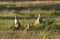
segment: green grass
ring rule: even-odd
[[[23,2],[25,3],[21,2],[13,2],[15,3],[11,2],[0,2],[0,4],[4,3],[2,4],[7,4],[6,8],[7,7],[12,7],[8,5],[11,4],[15,5],[13,4],[17,5],[14,7],[27,7],[31,6],[35,7],[42,4],[43,6],[44,4],[43,8],[41,9],[34,9],[32,10],[33,9],[30,10],[29,8],[26,10],[27,9],[19,11],[12,9],[14,10],[7,10],[9,11],[4,10],[6,11],[2,10],[0,12],[0,18],[1,16],[0,21],[0,39],[60,39],[60,10],[54,10],[57,8],[57,9],[60,8],[59,5],[60,7],[59,3],[60,5],[60,1],[56,2],[58,1],[51,2],[53,1],[47,2],[48,1],[44,2],[46,1],[41,2],[43,1],[39,2],[41,1],[37,2],[39,1],[36,1],[32,2]],[[33,24],[37,17],[38,17],[39,13],[41,14],[43,19],[43,23],[42,24],[38,24],[35,28]],[[18,19],[21,25],[21,28],[19,30],[15,30],[14,25],[14,17],[16,16],[20,19]],[[26,35],[23,31],[23,30],[27,25],[28,22],[30,22],[30,30]],[[48,9],[50,10],[41,10],[44,8],[46,8],[46,6],[50,7],[50,5],[52,9],[52,5],[56,7],[52,10]],[[53,24],[52,22],[53,20]],[[55,6],[55,4],[56,4],[56,5]],[[57,5],[58,5],[59,6],[57,6]]]
[[[22,31],[0,31],[0,39],[60,39],[59,35],[60,36],[57,32],[49,31],[51,32],[39,31],[30,31],[26,34]]]
[[[37,17],[38,17],[38,15],[39,14],[38,11],[32,11],[30,12],[30,11],[27,11],[25,12],[25,11],[20,11],[23,12],[23,13],[18,12],[18,13],[12,12],[10,11],[6,13],[4,13],[5,11],[2,11],[3,13],[0,13],[2,17],[4,17],[5,18],[5,17],[13,17],[14,18],[15,15],[18,15],[18,17],[21,16],[21,18],[23,17],[23,19],[18,19],[21,25],[21,27],[20,30],[14,30],[14,19],[12,19],[10,18],[9,20],[8,18],[5,19],[0,19],[0,39],[60,39],[60,21],[59,20],[60,20],[60,16],[59,16],[59,13],[60,11],[57,11],[56,10],[54,11],[54,10],[48,10],[47,12],[46,10],[41,10],[41,11],[39,11],[41,14],[43,18],[43,23],[41,25],[40,24],[37,25],[37,27],[34,27],[33,24]],[[30,26],[31,27],[31,30],[26,34],[23,32],[23,30],[27,25],[28,22],[30,22],[30,25],[32,25]],[[54,22],[52,24],[49,23],[54,19]],[[31,19],[27,19],[27,17],[30,17],[31,16]],[[47,17],[44,17],[47,16]],[[23,13],[25,13],[23,14]],[[7,14],[9,14],[7,15]],[[44,16],[44,15],[46,15]],[[34,17],[36,17],[34,18]],[[56,13],[55,12],[56,12]],[[34,16],[34,17],[33,16]],[[33,18],[32,17],[33,17]]]
[[[12,17],[17,16],[22,18],[31,17],[32,18],[33,16],[33,18],[38,16],[39,12],[41,15],[47,15],[45,16],[50,15],[48,16],[53,15],[59,15],[60,11],[56,10],[39,10],[29,11],[31,10],[19,11],[14,10],[10,11],[0,11],[0,16],[5,17]],[[8,15],[7,16],[7,14],[8,14]],[[23,15],[24,15],[24,16],[23,17]]]
[[[0,39],[60,39],[60,23],[59,19],[60,21],[60,17],[59,13],[60,11],[54,10],[42,10],[38,11],[40,10],[34,11],[28,11],[30,10],[26,11],[28,10],[24,11],[19,11],[21,12],[17,11],[15,13],[14,9],[13,11],[0,11],[0,16],[3,17],[2,20],[0,17]],[[21,25],[21,28],[19,30],[15,30],[14,25],[14,19],[11,18],[12,17],[14,18],[14,16],[18,16],[18,18],[22,18],[23,19],[18,19]],[[43,19],[43,23],[42,24],[38,24],[37,27],[34,27],[33,22],[34,24],[34,22],[38,16],[39,12],[41,14]],[[31,27],[30,25],[30,30],[26,35],[23,31],[23,30],[27,25],[28,22],[30,22]],[[53,20],[54,21],[51,25],[50,22]],[[9,18],[7,18],[7,17],[11,17]],[[5,16],[6,18],[5,20]],[[28,16],[28,20],[27,18]],[[8,15],[7,16],[7,14],[8,14]],[[45,16],[46,16],[46,17],[45,18]],[[29,18],[30,18],[30,19],[29,20]]]
[[[14,19],[0,19],[0,30],[5,30],[5,29],[8,30],[12,27],[14,27]],[[60,25],[59,22],[60,24],[59,20],[60,20],[59,18],[56,19],[55,17],[53,21],[53,18],[45,18],[44,17],[43,22],[41,26],[50,26],[51,25],[50,22],[54,21],[52,25],[52,26],[56,24],[59,25]],[[22,27],[23,25],[23,27],[27,26],[27,23],[30,22],[31,27],[32,27],[35,20],[36,19],[29,19],[31,20],[27,19],[29,20],[25,19],[19,19],[19,21]],[[41,25],[36,25],[39,26]],[[2,26],[3,26],[3,27],[2,28]],[[33,28],[34,30],[34,27]],[[38,28],[39,28],[39,27],[38,26]],[[6,29],[6,28],[7,28],[8,29]]]
[[[42,25],[43,26],[46,25],[46,27],[44,27],[46,28],[42,30],[39,28],[39,24],[36,28],[32,26],[31,26],[31,29],[33,30],[30,30],[26,35],[23,31],[22,29],[21,31],[22,27],[20,30],[15,30],[11,27],[14,27],[14,19],[0,19],[0,39],[60,39],[60,29],[59,24],[60,26],[59,22],[60,23],[59,19],[60,20],[59,16],[58,18],[57,16],[55,19],[54,17],[54,23],[50,25],[47,25],[46,24]],[[19,19],[20,24],[21,22],[21,26],[23,26],[25,28],[26,27],[28,22],[32,23],[30,24],[33,25],[33,23],[35,19],[27,19],[29,20],[25,19]],[[45,23],[49,23],[48,22],[47,20],[49,19],[45,18],[44,17]],[[52,19],[53,19],[53,18],[52,17]],[[35,30],[34,31],[34,29],[35,29]],[[37,29],[37,30],[36,31],[36,29]]]
[[[5,5],[5,7],[19,7],[24,6],[22,7],[32,6],[36,6],[37,4],[37,6],[41,4],[44,5],[56,4],[60,4],[60,1],[24,1],[20,2],[22,1],[18,2],[14,2],[8,1],[9,2],[3,1],[5,2],[0,2],[0,3],[2,6]],[[10,6],[11,5],[13,6]]]

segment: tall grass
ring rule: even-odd
[[[5,11],[7,10],[3,11],[1,9],[0,14],[0,18],[1,16],[0,21],[0,39],[60,39],[60,20],[59,22],[60,18],[60,10],[56,10],[55,11],[56,8],[52,10],[48,10],[36,9],[32,9],[28,8],[27,10],[19,10],[21,11],[15,10],[16,9]],[[54,4],[58,4],[59,6],[60,2],[60,1],[56,1],[52,2],[54,1],[48,1],[50,2],[46,1],[41,2],[43,1],[35,1],[33,2],[0,2],[0,4],[5,5],[3,4],[8,5],[5,7],[12,7],[9,5],[14,5],[16,7],[29,7],[33,6],[34,7],[42,4],[43,6],[44,4],[43,8],[46,8],[47,5],[49,9],[50,6],[49,5],[53,6],[51,5]],[[14,27],[14,16],[17,16],[19,20],[18,21],[20,22],[21,26],[19,29],[20,30],[16,30]],[[40,23],[36,26],[33,25],[34,22],[38,16],[39,12],[41,14],[43,21],[40,25]],[[30,32],[29,30],[27,34],[26,34],[23,32],[24,28],[28,27],[27,26],[27,23],[30,22]],[[57,5],[53,5],[57,7],[57,9],[58,9],[58,6]],[[13,18],[13,19],[12,20],[12,18]],[[21,18],[22,18],[22,19],[21,20]]]
[[[7,1],[9,2],[4,1],[6,2],[0,2],[1,5],[5,5],[6,7],[18,7],[25,6],[23,7],[32,6],[30,5],[34,6],[42,4],[43,5],[55,4],[59,4],[60,2],[60,1],[27,1],[19,2],[15,2]],[[12,6],[10,6],[10,5],[11,5]]]

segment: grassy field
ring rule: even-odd
[[[32,2],[32,1],[29,2],[29,1],[25,1],[25,2],[0,2],[0,5],[10,8],[9,7],[12,8],[12,7],[18,7],[19,8],[19,10],[13,9],[10,10],[10,9],[7,9],[6,8],[4,9],[2,8],[2,10],[0,10],[0,39],[60,39],[60,1],[34,1]],[[37,27],[34,27],[34,25],[33,25],[34,22],[38,16],[38,17],[39,13],[41,14],[43,21],[42,24],[38,24]],[[18,17],[18,19],[21,25],[21,28],[19,30],[15,30],[15,28],[14,28],[14,18],[16,16]],[[26,27],[28,22],[30,22],[30,27],[31,27],[31,30],[29,32],[25,34],[23,31],[24,28]],[[20,9],[22,7],[23,9],[22,10]],[[53,23],[49,23],[53,21]],[[0,6],[0,8],[2,7]],[[25,9],[24,9],[25,6]],[[28,8],[26,9],[26,8]],[[52,8],[54,8],[52,9]],[[12,5],[12,6],[11,5]],[[14,5],[14,6],[13,5]],[[39,7],[38,6],[39,6]],[[20,7],[20,8],[19,7]]]
[[[21,1],[17,2],[13,2],[9,1],[8,2],[4,1],[5,2],[0,2],[0,3],[2,6],[11,7],[22,7],[20,6],[24,7],[33,6],[37,6],[43,4],[41,5],[45,5],[56,4],[60,4],[60,1],[42,1],[44,2],[40,1],[25,1],[19,2]]]
[[[60,39],[60,35],[56,32],[52,31],[53,32],[49,32],[39,31],[30,31],[26,34],[23,33],[23,31],[4,31],[0,32],[0,39]]]

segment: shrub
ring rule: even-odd
[[[43,24],[39,24],[36,26],[36,30],[40,30],[45,29],[46,25],[47,24],[41,23]]]
[[[54,22],[54,20],[50,18],[47,18],[47,19],[42,22],[42,23],[37,25],[36,28],[36,30],[39,30],[44,29],[50,25]]]
[[[14,13],[18,13],[18,11],[17,10],[13,10],[10,12]]]
[[[26,27],[22,26],[18,29],[23,30],[24,30],[24,28]]]
[[[31,25],[30,28],[30,30],[35,30],[35,26]]]

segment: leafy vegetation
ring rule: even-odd
[[[5,2],[5,0],[3,4],[3,2],[0,2],[0,39],[60,39],[60,2],[58,1],[53,2],[51,1],[42,1],[44,2],[40,1],[42,2],[39,1],[35,2],[37,1],[29,2],[31,1],[26,2],[22,1],[24,2]],[[18,29],[20,30],[16,30],[14,26],[14,17],[17,16],[18,18],[19,23],[20,21],[21,27]],[[37,18],[40,12],[41,15],[43,20],[42,23],[40,23],[35,26],[33,24],[34,22]],[[26,34],[23,32],[24,28],[28,27],[27,26],[27,23],[30,22],[30,32],[29,30],[27,34]],[[5,5],[4,6],[4,4],[5,4]]]

